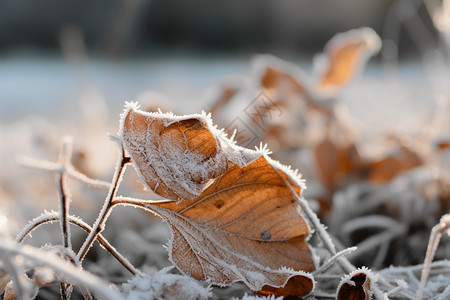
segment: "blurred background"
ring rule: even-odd
[[[416,33],[426,42],[437,35],[425,6],[419,1],[395,1],[390,0],[370,1],[346,0],[335,1],[323,0],[283,0],[219,1],[195,0],[187,2],[180,0],[150,0],[76,1],[39,0],[34,2],[5,0],[0,3],[0,123],[32,112],[48,116],[67,115],[78,107],[77,101],[89,90],[103,97],[112,111],[117,111],[125,100],[137,99],[142,92],[149,90],[160,91],[172,98],[188,101],[197,100],[204,90],[230,74],[244,74],[249,70],[251,57],[256,54],[267,53],[302,64],[305,69],[310,70],[313,54],[322,51],[325,44],[334,34],[365,26],[371,27],[383,37],[402,40],[401,57],[405,59],[418,56]],[[424,26],[420,28],[403,28],[407,18],[415,17],[419,14]],[[413,10],[413,16],[408,16],[404,11]],[[386,53],[392,52],[392,42]]]

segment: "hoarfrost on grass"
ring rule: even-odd
[[[193,278],[186,276],[166,273],[163,271],[152,274],[146,274],[142,276],[139,275],[134,277],[126,283],[122,284],[119,288],[124,300],[152,300],[165,299],[167,298],[177,300],[204,300],[209,299],[212,295],[210,288],[204,286]]]
[[[233,297],[231,300],[281,300],[285,297],[276,297],[273,295],[267,296],[249,295],[246,292],[242,298]]]

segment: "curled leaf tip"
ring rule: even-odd
[[[220,145],[216,132],[212,127],[212,121],[204,114],[177,116],[171,113],[149,113],[137,110],[130,106],[123,117],[121,135],[124,141],[124,145],[132,160],[134,165],[146,187],[162,197],[172,200],[192,199],[199,195],[209,180],[218,177],[228,169],[228,160]]]

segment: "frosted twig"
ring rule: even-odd
[[[386,293],[386,294],[388,297],[391,296],[398,294],[401,290],[402,291],[406,290],[408,286],[406,282],[402,279],[398,279],[400,280],[397,280],[397,287],[394,288]]]
[[[349,255],[349,256],[353,258],[373,249],[379,245],[381,246],[385,243],[386,243],[405,232],[405,228],[402,227],[404,226],[399,226],[372,236],[364,241],[357,245],[358,249],[359,250],[354,252]]]
[[[72,249],[70,232],[69,219],[68,220],[69,213],[70,195],[69,191],[66,186],[65,181],[65,167],[70,164],[70,160],[72,153],[72,139],[69,137],[65,137],[62,142],[61,150],[60,155],[59,162],[62,167],[58,173],[57,178],[57,184],[60,200],[60,219],[62,238],[64,248]]]
[[[84,271],[54,254],[29,246],[20,247],[16,244],[12,243],[0,243],[0,253],[10,253],[10,255],[21,256],[24,260],[28,261],[28,265],[35,266],[45,265],[53,270],[57,273],[65,277],[68,281],[96,292],[96,294],[104,299],[117,300],[121,299],[120,295],[111,289],[108,283],[96,276],[95,276],[88,272]]]
[[[43,171],[56,172],[60,170],[61,166],[61,165],[57,163],[44,160],[35,159],[30,157],[23,156],[19,156],[17,159],[18,164],[26,168],[39,170]]]
[[[130,158],[125,156],[125,151],[123,146],[121,142],[119,141],[121,152],[119,159],[118,159],[116,167],[107,197],[96,221],[92,227],[92,229],[90,233],[86,239],[78,253],[78,259],[82,262],[85,256],[94,242],[98,235],[104,230],[104,226],[113,206],[112,204],[113,200],[116,195],[123,173],[126,168],[126,164],[130,162]]]
[[[23,241],[30,233],[41,225],[48,223],[59,221],[59,217],[57,211],[52,213],[46,213],[32,220],[18,236],[17,235],[16,242],[21,244]],[[103,248],[116,258],[127,270],[134,275],[141,274],[143,273],[136,268],[122,255],[113,247],[104,236],[100,234],[97,236],[97,240]],[[86,223],[80,219],[74,216],[69,215],[68,219],[72,224],[76,225],[85,231],[89,233],[92,231],[92,228]]]
[[[375,269],[379,269],[385,259],[387,254],[390,247],[390,243],[385,243],[381,245],[380,245],[376,256],[372,265],[373,268]]]
[[[429,241],[423,268],[422,271],[419,289],[417,295],[417,300],[421,300],[423,296],[424,291],[429,274],[430,269],[430,265],[434,257],[441,238],[445,231],[449,230],[450,224],[450,214],[442,216],[440,222],[432,228]]]
[[[390,218],[385,216],[379,215],[370,215],[372,216],[366,216],[352,219],[352,220],[347,222],[342,226],[341,231],[346,234],[350,234],[354,231],[364,228],[370,227],[371,228],[390,228],[397,227],[402,224]]]
[[[84,174],[76,170],[71,166],[67,166],[67,175],[72,178],[79,181],[80,182],[85,184],[90,187],[95,188],[109,188],[111,183],[104,181],[90,178]]]
[[[70,229],[68,215],[69,217],[70,193],[66,185],[66,166],[70,165],[70,161],[72,154],[72,146],[73,148],[72,138],[68,137],[64,137],[62,141],[59,160],[59,163],[61,167],[57,173],[57,177],[56,179],[60,202],[59,204],[60,220],[62,242],[65,249],[72,250]],[[60,292],[62,300],[66,300],[70,298],[73,288],[70,284],[60,281]]]
[[[93,188],[109,188],[111,183],[104,181],[90,178],[84,174],[76,170],[69,161],[64,167],[59,163],[58,163],[21,156],[17,160],[20,165],[26,168],[50,172],[61,172],[61,168],[65,168],[65,172],[67,176],[79,181],[84,184]]]
[[[159,199],[161,200],[155,199],[156,200],[146,199],[142,199],[130,197],[118,196],[114,198],[112,202],[113,205],[118,205],[123,203],[120,202],[124,201],[128,203],[126,204],[132,203],[136,203],[137,205],[144,204],[149,204],[165,202],[173,202],[173,200]]]
[[[317,269],[313,272],[312,273],[313,276],[315,276],[319,273],[321,273],[325,271],[332,266],[333,262],[334,264],[336,260],[341,257],[349,254],[357,250],[357,247],[349,247],[351,248],[347,248],[337,253],[331,257],[323,264]]]

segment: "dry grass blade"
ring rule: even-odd
[[[315,264],[306,240],[310,233],[308,225],[299,212],[300,208],[283,179],[274,170],[266,157],[262,156],[247,166],[241,167],[231,164],[227,173],[215,180],[199,197],[189,200],[140,204],[144,208],[156,213],[168,222],[172,230],[173,240],[169,245],[170,258],[175,265],[185,273],[199,280],[207,280],[219,285],[227,285],[237,281],[243,281],[253,290],[267,294],[304,296],[313,289],[314,283],[312,276],[300,271],[311,271],[315,269]],[[283,173],[284,178],[291,182],[298,195],[302,189]],[[117,204],[139,204],[121,200]]]

